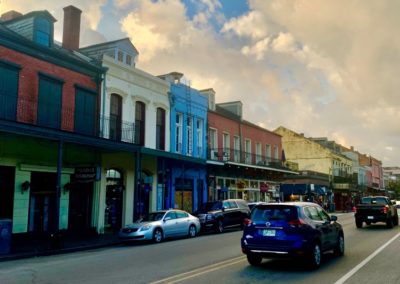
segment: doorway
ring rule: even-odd
[[[176,178],[175,181],[175,205],[174,207],[188,212],[191,213],[193,209],[193,179],[188,179]]]
[[[106,198],[105,221],[105,230],[116,231],[120,229],[122,225],[123,196],[124,185],[123,184],[123,176],[121,171],[114,169],[110,169],[107,171],[106,178],[107,183],[106,188]]]
[[[56,173],[32,172],[31,175],[31,181],[30,185],[31,191],[30,199],[29,222],[29,232],[39,235],[49,234],[55,228],[54,219],[55,221],[54,215],[60,212],[55,212],[56,198],[56,183],[57,177]]]
[[[80,234],[84,234],[89,232],[91,228],[92,207],[93,189],[93,182],[89,182],[85,183],[76,183],[70,184],[69,195],[69,218],[68,227],[71,232]]]
[[[13,215],[14,192],[15,172],[15,167],[0,166],[0,219],[3,218],[8,219],[12,219]]]

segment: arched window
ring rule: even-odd
[[[163,150],[165,150],[165,110],[161,108],[157,108],[156,129],[156,149]]]
[[[110,139],[119,141],[121,140],[121,136],[122,114],[122,97],[116,94],[111,94],[110,108],[109,137]]]
[[[142,102],[137,101],[135,105],[135,143],[144,146],[145,134],[145,104]]]

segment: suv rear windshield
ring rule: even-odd
[[[386,198],[382,197],[363,197],[361,203],[364,204],[375,204],[386,205],[387,203],[387,202]]]
[[[254,221],[263,221],[284,220],[288,221],[290,220],[297,219],[297,212],[296,207],[292,206],[279,206],[263,205],[259,205],[254,208],[251,215],[251,220]]]

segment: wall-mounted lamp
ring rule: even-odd
[[[63,186],[63,191],[65,195],[71,188],[71,183],[69,182],[67,183]]]
[[[24,181],[21,185],[21,194],[22,194],[27,191],[29,190],[30,186],[31,185],[29,181]]]

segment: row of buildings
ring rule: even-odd
[[[102,233],[115,230],[150,211],[174,207],[194,212],[206,201],[228,198],[242,198],[250,201],[317,199],[331,209],[341,209],[347,200],[383,190],[382,165],[380,161],[322,138],[307,138],[284,127],[271,131],[244,120],[240,101],[215,104],[214,89],[196,90],[183,80],[183,74],[178,72],[155,76],[136,68],[138,52],[128,38],[80,48],[79,41],[81,11],[72,5],[64,8],[63,40],[61,44],[54,41],[54,17],[47,11],[34,11],[23,15],[15,11],[10,11],[2,15],[0,21],[0,218],[12,219],[12,233],[39,236],[63,230],[75,233]]]

